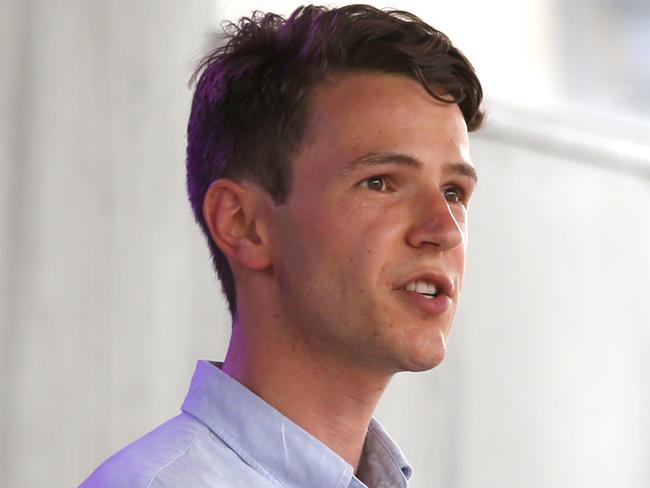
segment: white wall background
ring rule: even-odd
[[[650,102],[637,87],[646,80],[648,57],[638,57],[639,72],[632,71],[629,48],[589,59],[569,47],[620,42],[616,28],[630,23],[621,5],[634,13],[634,2],[574,2],[465,0],[456,2],[399,2],[450,35],[475,64],[486,88],[492,112],[490,125],[473,137],[473,156],[482,180],[471,210],[470,262],[463,301],[446,363],[430,373],[398,375],[377,413],[414,465],[413,488],[611,487],[642,488],[650,486],[650,315],[647,304],[650,291]],[[218,20],[238,17],[257,7],[288,13],[294,5],[282,2],[153,1],[5,0],[0,18],[0,113],[0,485],[11,487],[76,486],[103,458],[179,411],[196,357],[223,358],[230,327],[205,248],[184,196],[184,132],[191,94],[185,83]],[[609,79],[606,97],[588,82],[616,69],[627,74]],[[595,41],[581,21],[603,28]]]

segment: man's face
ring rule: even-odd
[[[307,345],[309,350],[340,363],[388,373],[427,370],[443,361],[451,322],[457,307],[464,272],[467,231],[467,207],[475,182],[469,158],[468,132],[458,105],[437,102],[415,81],[405,77],[366,73],[343,75],[320,86],[315,92],[309,126],[301,150],[293,162],[292,188],[287,204],[273,208],[273,271],[277,284],[283,322],[292,329],[293,337]]]

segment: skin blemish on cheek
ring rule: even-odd
[[[348,213],[347,211],[346,219],[350,219],[354,217],[354,216],[359,210],[359,209],[363,207],[364,203],[365,202],[360,201],[358,203],[357,201],[353,208],[351,208]]]

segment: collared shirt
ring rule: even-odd
[[[119,487],[148,488],[193,487],[238,488],[404,488],[413,471],[399,448],[373,417],[370,422],[358,470],[359,478],[353,473],[353,467],[337,454],[252,392],[222,371],[219,363],[199,360],[181,414],[168,421],[109,458],[82,484],[80,488]]]

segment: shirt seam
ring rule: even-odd
[[[339,483],[337,484],[337,488],[342,488],[345,486],[349,486],[350,482],[354,476],[354,472],[353,471],[352,476],[348,479],[348,475],[346,471],[344,471],[341,476]]]
[[[261,471],[264,476],[280,488],[286,488],[286,485],[280,481],[260,462],[241,444],[236,440],[235,436],[228,431],[222,428],[213,428],[191,412],[184,410],[182,411],[195,418],[224,442],[234,451],[233,446],[238,449],[236,451],[240,457],[242,453],[246,458],[245,460]],[[229,439],[227,441],[223,438]]]
[[[247,457],[249,462],[253,464],[271,481],[277,486],[281,488],[287,488],[284,484],[271,474],[271,472],[260,462],[241,444],[237,441],[235,437],[230,432],[223,429],[218,429],[223,437],[227,437],[231,443],[241,451]],[[216,431],[214,432],[218,435]]]
[[[186,453],[197,438],[193,437],[184,449],[173,457],[173,458],[164,465],[159,468],[152,476],[146,486],[146,488],[150,488],[152,483],[159,474],[173,463],[180,457]]]

